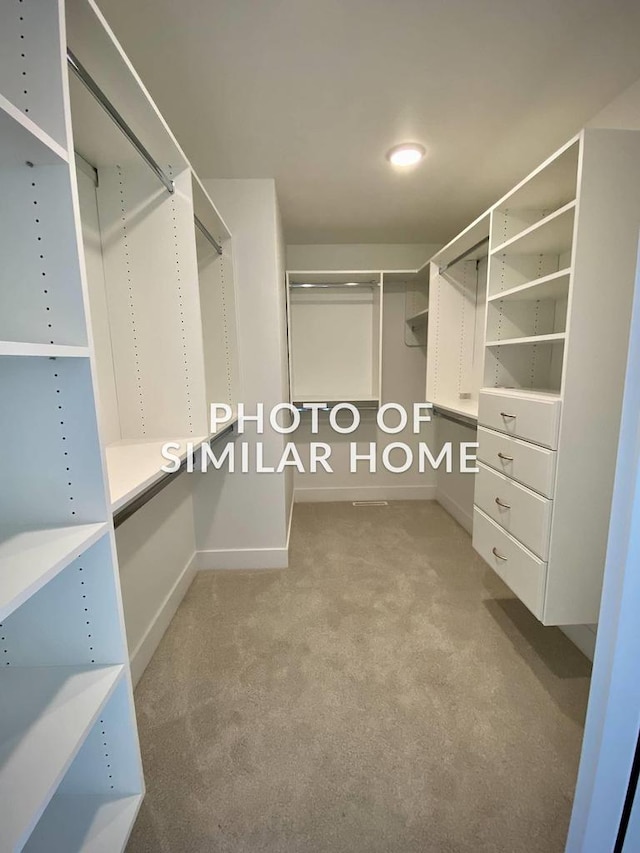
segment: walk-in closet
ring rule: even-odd
[[[0,853],[299,853],[636,853],[640,850],[638,632],[640,258],[640,8],[632,2],[450,4],[353,0],[323,4],[120,0],[6,0],[0,11],[0,250]]]

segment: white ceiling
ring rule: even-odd
[[[445,242],[574,133],[619,92],[640,76],[640,2],[635,0],[211,0],[97,0],[100,6],[201,177],[275,177],[288,243]],[[400,174],[391,169],[383,156],[392,145],[407,140],[418,140],[428,148],[428,158],[412,172]]]

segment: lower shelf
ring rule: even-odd
[[[53,799],[24,848],[25,853],[111,853],[120,853],[125,847],[142,801],[142,794],[115,798],[91,795],[64,795],[58,794]]]
[[[106,458],[112,511],[115,512],[137,497],[166,475],[160,468],[169,462],[163,458],[161,451],[164,444],[168,442],[180,443],[180,449],[174,452],[183,460],[187,456],[187,442],[193,442],[194,447],[198,447],[208,438],[204,436],[190,436],[185,438],[168,437],[164,439],[136,440],[123,440],[106,447]]]
[[[101,667],[5,667],[0,673],[0,850],[21,850],[56,790],[61,779],[75,757],[89,731],[117,685],[125,668],[116,665]]]

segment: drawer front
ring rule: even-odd
[[[478,420],[479,425],[500,431],[553,449],[557,449],[560,411],[560,400],[541,398],[534,398],[480,392]]]
[[[478,446],[477,456],[478,460],[549,498],[553,497],[553,490],[555,479],[556,452],[524,441],[506,436],[505,434],[478,427]]]
[[[496,572],[517,596],[532,612],[538,619],[542,619],[547,564],[538,558],[505,532],[480,510],[476,506],[474,510],[473,525],[473,547]]]
[[[475,483],[474,503],[486,514],[526,547],[542,559],[547,559],[553,502],[537,494],[507,477],[479,463]]]

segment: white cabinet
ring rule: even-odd
[[[62,2],[27,1],[3,5],[0,19],[0,169],[3,188],[0,239],[3,261],[0,279],[0,437],[4,451],[0,499],[0,850],[88,851],[105,831],[103,805],[109,809],[108,850],[123,850],[142,798],[143,786],[110,508],[107,495],[95,397],[96,363],[88,311],[69,115]]]
[[[491,209],[491,220],[483,378],[479,409],[479,459],[487,465],[477,477],[475,491],[474,546],[546,625],[592,624],[597,621],[600,599],[620,416],[640,215],[640,134],[634,131],[584,130]],[[525,569],[542,580],[542,597],[523,583]],[[490,500],[496,496],[514,507],[505,511]]]

